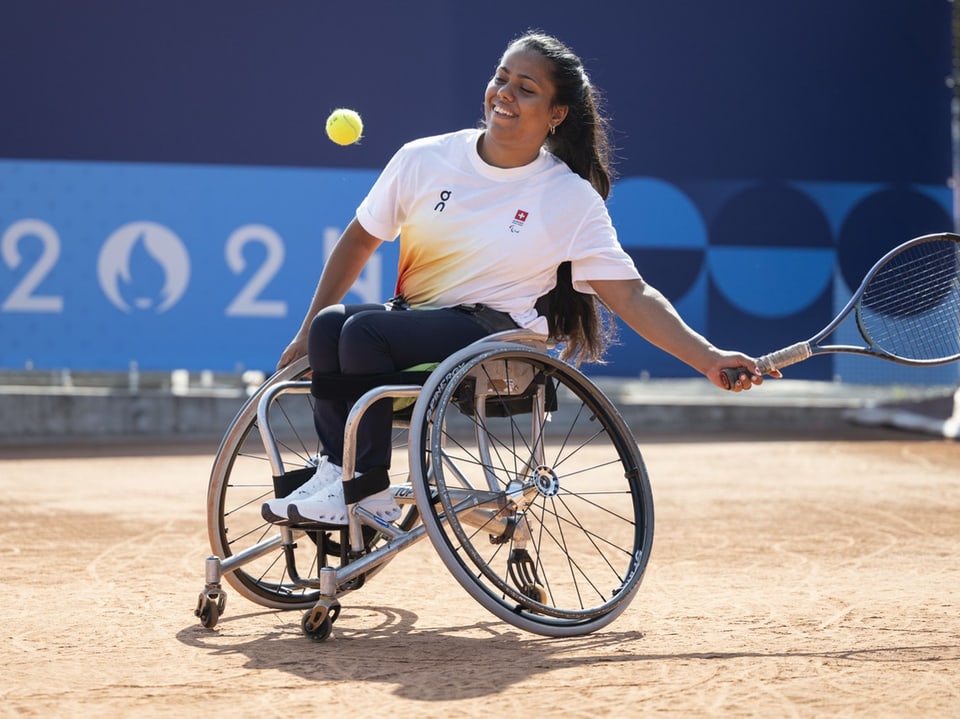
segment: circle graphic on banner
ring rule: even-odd
[[[675,303],[692,291],[702,272],[707,244],[707,229],[703,218],[695,203],[680,189],[663,180],[646,177],[628,177],[617,182],[607,206],[624,248],[633,258],[640,273]]]
[[[916,236],[952,230],[952,219],[946,208],[924,192],[911,187],[894,187],[870,195],[854,206],[841,227],[838,244],[838,262],[842,277],[850,292],[856,290],[867,271],[887,252],[902,243]]]
[[[190,275],[190,259],[183,242],[169,228],[156,223],[141,221],[124,225],[111,234],[102,247],[98,261],[98,279],[102,290],[111,303],[124,312],[152,310],[159,314],[165,312],[178,302],[186,290]]]
[[[829,223],[822,209],[803,191],[787,184],[774,183],[752,186],[732,197],[718,212],[711,226],[709,264],[715,288],[733,305],[749,316],[771,318],[792,316],[814,305],[831,285],[833,279],[835,252]]]

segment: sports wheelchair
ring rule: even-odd
[[[279,371],[258,388],[239,411],[222,440],[213,465],[207,493],[207,523],[212,555],[206,559],[205,584],[194,612],[204,627],[214,628],[225,609],[224,579],[240,595],[263,607],[305,610],[300,624],[306,636],[319,642],[327,638],[340,612],[340,598],[362,587],[402,550],[428,537],[443,563],[469,595],[499,619],[522,630],[551,637],[584,635],[607,625],[627,608],[640,586],[652,547],[654,514],[650,482],[634,436],[613,404],[586,375],[551,354],[543,338],[521,329],[497,333],[460,350],[429,371],[386,376],[362,392],[352,406],[345,429],[344,478],[353,476],[357,424],[374,401],[394,402],[392,491],[404,514],[392,525],[352,504],[347,525],[274,526],[261,519],[261,503],[288,494],[310,477],[320,452],[312,420],[310,372],[305,358]]]

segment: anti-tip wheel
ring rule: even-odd
[[[522,593],[539,604],[547,604],[548,600],[548,596],[545,588],[537,584],[529,584],[521,588]]]

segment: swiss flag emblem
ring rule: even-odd
[[[517,210],[515,217],[515,220],[519,222],[525,222],[528,216],[528,212],[523,210]]]

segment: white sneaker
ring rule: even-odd
[[[342,496],[342,468],[329,461],[327,457],[320,457],[316,472],[302,485],[287,496],[270,500],[262,504],[261,515],[267,521],[273,523],[277,522],[286,523],[288,519],[288,508],[291,503],[312,497],[329,485],[338,485]]]
[[[288,508],[288,518],[292,523],[315,522],[336,525],[347,525],[347,507],[344,497],[342,480],[334,485],[328,485],[312,497],[291,503]],[[386,522],[391,523],[399,519],[402,513],[393,496],[392,492],[389,488],[359,500],[358,505]]]
[[[337,482],[324,485],[319,491],[308,497],[303,497],[289,504],[287,508],[287,518],[294,524],[314,522],[335,525],[347,525],[347,509],[344,497],[342,475]]]
[[[400,506],[396,502],[392,490],[388,488],[367,497],[359,501],[358,505],[386,522],[391,523],[399,519],[402,513]]]

